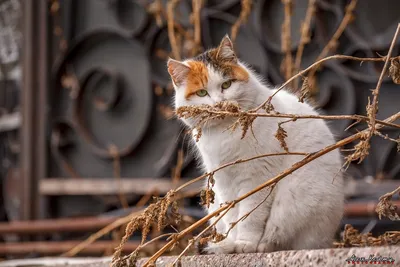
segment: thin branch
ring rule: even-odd
[[[282,152],[280,153],[272,153],[259,155],[244,159],[240,159],[232,162],[227,163],[222,165],[210,172],[204,174],[187,182],[176,189],[175,188],[175,192],[177,192],[190,185],[207,177],[227,167],[238,164],[243,163],[257,159],[267,157],[274,156],[295,155],[302,155],[306,156],[310,153],[298,152]]]
[[[380,89],[385,75],[389,66],[389,64],[390,58],[398,37],[400,30],[400,22],[398,25],[391,44],[388,53],[386,57],[384,66],[380,75],[376,88],[372,91],[373,98],[372,105],[368,104],[367,109],[368,116],[370,120],[369,124],[370,128],[370,130],[366,141],[368,142],[373,135],[376,129],[376,115],[378,111],[378,101]]]
[[[284,20],[282,26],[282,32],[281,41],[282,51],[285,55],[284,60],[284,70],[285,78],[288,79],[292,76],[293,66],[293,62],[291,50],[291,20],[293,4],[292,0],[282,0],[282,1],[284,5]]]
[[[291,119],[285,122],[295,121],[299,119],[313,119],[336,120],[351,120],[364,121],[368,122],[369,120],[368,116],[358,115],[302,115],[279,113],[264,113],[246,112],[238,111],[240,112],[235,112],[220,110],[214,110],[210,107],[206,106],[196,106],[194,109],[190,106],[184,106],[179,109],[186,109],[192,111],[197,114],[199,114],[202,112],[209,114],[236,117],[247,116],[251,117],[278,118],[287,118]],[[380,120],[376,120],[376,123],[391,127],[400,129],[400,125],[393,123],[388,123]],[[186,114],[180,114],[181,116]]]
[[[181,57],[175,34],[174,12],[175,8],[180,0],[172,0],[167,2],[167,17],[168,37],[170,41],[170,42],[173,55],[176,60],[181,60]]]
[[[239,17],[233,25],[231,29],[231,40],[234,42],[236,39],[241,25],[244,24],[247,20],[251,12],[252,4],[253,0],[242,0],[241,3],[241,11],[239,15]]]
[[[208,226],[195,237],[193,238],[185,248],[177,257],[174,261],[171,266],[175,266],[175,265],[182,257],[191,246],[194,245],[195,241],[196,241],[202,236],[209,230],[213,227],[224,217],[226,213],[234,207],[235,203],[233,202],[229,204],[226,210],[220,215],[219,215],[213,223]]]
[[[268,103],[270,103],[272,99],[277,93],[283,89],[295,79],[298,77],[302,76],[308,72],[309,71],[317,67],[323,63],[330,60],[335,59],[342,59],[358,61],[365,62],[380,62],[385,61],[387,57],[373,58],[366,58],[356,57],[344,55],[334,55],[322,59],[314,63],[307,68],[301,71],[295,75],[293,76],[284,83],[266,100],[259,106],[253,110],[249,111],[252,112],[256,112],[261,109],[265,107]],[[397,57],[389,58],[391,59],[395,59],[400,58],[398,55]]]
[[[296,52],[295,62],[294,67],[293,73],[297,73],[300,69],[301,61],[305,46],[307,44],[310,42],[310,27],[312,20],[314,13],[315,15],[316,7],[316,0],[309,0],[309,1],[304,22],[301,25],[301,34],[299,46]],[[297,89],[299,80],[296,80],[295,87],[294,89]]]

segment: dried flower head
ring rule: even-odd
[[[380,220],[382,216],[386,217],[393,221],[399,221],[400,219],[399,213],[398,215],[397,212],[397,206],[394,205],[391,201],[392,196],[388,196],[386,197],[382,197],[379,201],[378,205],[377,205],[375,210],[377,213],[379,217]]]
[[[155,198],[156,202],[151,204],[138,216],[133,217],[126,227],[125,234],[115,252],[113,256],[112,263],[112,267],[123,266],[122,263],[124,261],[121,257],[122,249],[124,245],[128,240],[131,235],[137,230],[141,229],[142,239],[141,243],[143,244],[145,241],[152,225],[157,223],[158,230],[162,230],[166,225],[167,211],[171,205],[171,214],[178,222],[180,218],[178,211],[178,206],[174,199],[175,195],[175,191],[171,189],[164,197],[160,198]]]
[[[360,139],[359,143],[356,144],[353,149],[350,149],[350,151],[354,151],[353,153],[345,157],[346,163],[346,165],[348,165],[352,162],[358,160],[358,163],[361,163],[369,154],[370,145],[368,139],[367,140],[368,133],[365,133]]]
[[[202,128],[208,120],[224,119],[227,117],[237,117],[237,119],[230,128],[234,131],[239,125],[242,130],[242,138],[244,138],[249,128],[251,128],[253,122],[256,118],[256,116],[251,116],[241,110],[239,106],[236,102],[228,101],[222,101],[212,106],[204,104],[197,106],[185,106],[179,107],[176,111],[176,115],[180,118],[188,119],[189,118],[197,118],[196,124],[194,128],[197,131],[195,136],[197,141],[201,136]]]

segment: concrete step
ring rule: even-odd
[[[243,254],[219,255],[209,255],[187,256],[182,258],[181,263],[181,267],[237,267],[241,266],[246,267],[314,267],[321,266],[332,267],[355,266],[400,266],[400,246],[389,246],[387,247],[344,248],[338,249],[308,250],[292,251],[282,251],[271,253]],[[19,260],[0,262],[0,267],[25,267],[29,266],[42,267],[52,266],[55,267],[110,267],[111,257],[106,258],[75,258],[71,259],[63,258],[48,258],[25,260]],[[375,263],[368,262],[367,264],[360,262],[353,265],[352,261],[347,262],[352,256],[360,258],[363,257],[368,260],[371,257],[382,257],[391,258],[395,261],[390,264],[384,264],[377,259]],[[160,257],[156,263],[156,267],[167,267],[174,261],[175,257]],[[146,259],[139,260],[138,266],[142,266]]]

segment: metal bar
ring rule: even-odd
[[[33,156],[33,145],[34,147],[33,136],[35,119],[34,108],[34,97],[35,99],[34,89],[38,87],[37,84],[35,74],[33,71],[33,66],[36,62],[37,48],[35,44],[35,38],[37,34],[35,20],[35,14],[37,7],[34,0],[26,0],[22,2],[22,11],[23,29],[22,29],[24,41],[22,42],[23,46],[23,55],[22,59],[23,67],[22,88],[21,92],[22,106],[21,149],[21,157],[22,181],[21,186],[21,199],[20,218],[27,220],[32,219],[31,206],[31,200],[33,196],[32,187],[32,179],[34,167]]]
[[[11,233],[26,234],[41,234],[50,233],[73,232],[83,232],[96,230],[101,228],[111,223],[119,218],[116,217],[87,217],[85,218],[74,218],[62,219],[46,220],[24,221],[19,221],[8,223],[0,223],[0,235],[13,234]]]
[[[14,112],[16,113],[6,114],[0,117],[0,133],[3,132],[14,130],[18,129],[20,127],[22,119],[21,118],[21,114],[18,112]]]
[[[60,241],[56,242],[20,242],[4,243],[0,243],[0,255],[5,255],[9,256],[14,255],[20,255],[36,253],[43,255],[53,255],[60,254],[69,250],[78,245],[81,241]],[[97,241],[84,249],[80,254],[91,255],[98,255],[103,253],[108,250],[112,251],[119,243],[119,241]],[[132,252],[141,242],[127,242],[123,248],[123,252],[126,253]],[[160,242],[164,244],[166,242]]]
[[[27,0],[21,2],[23,15],[23,56],[22,60],[23,66],[23,84],[21,92],[22,104],[21,148],[22,146],[21,159],[22,178],[21,195],[21,206],[20,210],[21,218],[26,220],[38,218],[39,212],[38,179],[45,177],[45,133],[47,100],[46,96],[48,80],[48,66],[47,23],[48,17],[47,0]]]
[[[360,202],[346,203],[345,205],[344,212],[345,216],[350,217],[376,217],[377,215],[378,214],[374,211],[378,203],[375,201],[363,201],[365,202],[358,201]],[[395,206],[399,206],[400,204],[400,200],[396,201],[392,201],[392,202]]]
[[[37,113],[35,122],[36,128],[35,134],[36,138],[35,142],[36,144],[34,152],[36,174],[34,178],[35,196],[33,204],[34,208],[33,213],[35,219],[44,218],[46,212],[43,208],[45,199],[40,197],[38,183],[46,176],[47,168],[46,129],[48,122],[47,114],[48,106],[47,94],[48,95],[50,65],[49,60],[49,50],[50,52],[48,33],[49,17],[48,0],[39,0],[38,21],[39,33],[38,40],[39,52],[37,73],[38,77],[38,88],[36,106]]]
[[[120,181],[113,178],[51,178],[40,180],[39,191],[42,195],[54,196],[61,195],[114,195],[119,193],[128,194],[147,194],[152,191],[157,190],[158,193],[163,194],[167,193],[170,190],[190,180],[189,178],[183,179],[175,185],[169,178],[121,178]],[[185,192],[191,192],[200,191],[202,184],[200,181],[184,189]]]
[[[66,232],[85,232],[97,230],[104,227],[121,217],[119,216],[111,216],[107,217],[69,218],[48,220],[22,221],[7,223],[0,223],[0,235],[15,234],[20,234],[24,235],[33,234],[59,233]],[[344,210],[344,217],[377,217],[375,210],[377,203],[376,201],[368,201],[364,202],[346,203]],[[393,201],[393,205],[400,206],[400,200],[398,201]],[[134,208],[129,212],[133,212],[139,210],[139,208]]]

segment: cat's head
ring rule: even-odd
[[[195,57],[181,61],[170,59],[168,61],[168,71],[171,77],[175,91],[175,108],[191,105],[200,105],[204,104],[213,105],[219,102],[228,100],[235,102],[245,109],[249,108],[253,105],[256,94],[250,87],[251,72],[243,63],[239,62],[234,50],[233,45],[228,35],[225,36],[218,47],[209,50]],[[191,122],[185,121],[189,124]]]

